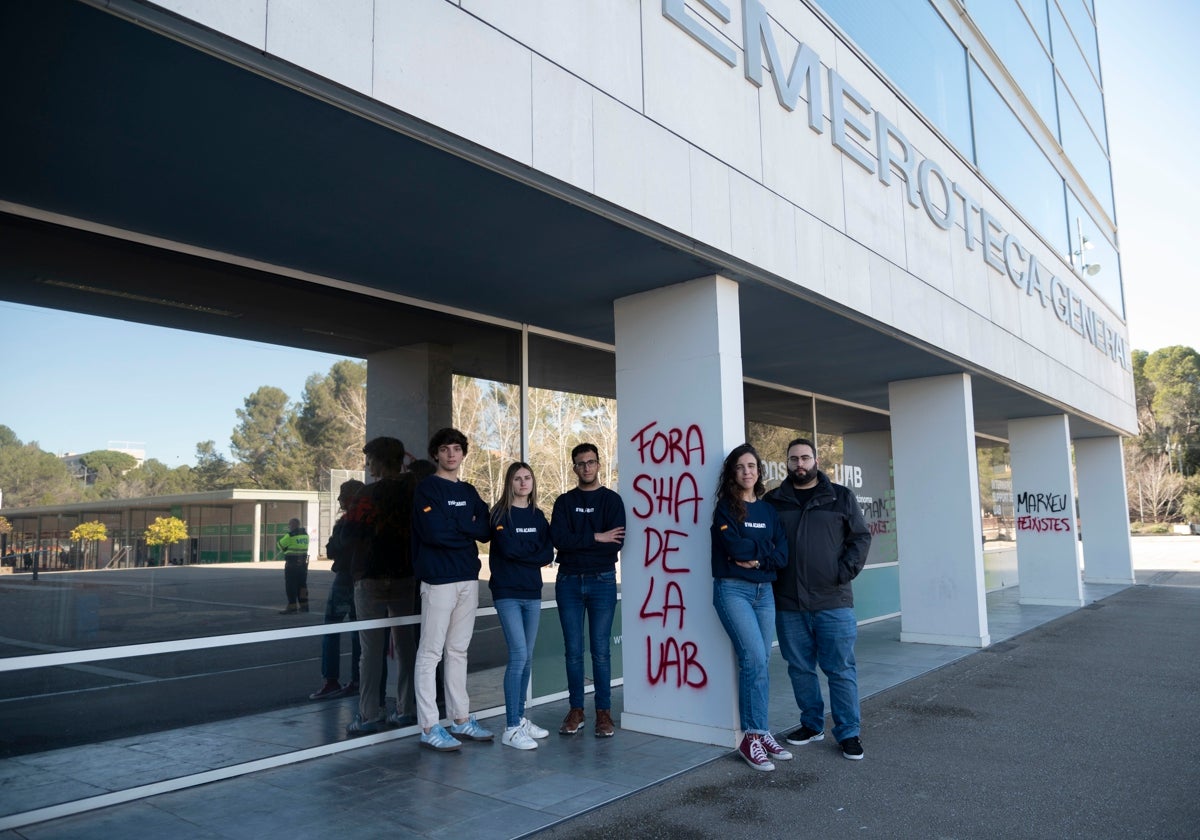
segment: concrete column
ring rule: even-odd
[[[263,505],[261,501],[254,504],[253,524],[252,557],[252,562],[256,563],[261,562]]]
[[[373,354],[368,358],[366,439],[387,436],[400,438],[413,458],[426,458],[428,442],[436,430],[452,425],[452,382],[451,351],[449,347],[427,343],[396,348]]]
[[[1084,579],[1089,583],[1108,583],[1133,584],[1135,580],[1132,559],[1127,494],[1121,437],[1112,436],[1075,440],[1074,445],[1084,566]]]
[[[965,373],[889,383],[901,611],[901,641],[981,647],[990,644],[987,622],[971,381]]]
[[[618,300],[615,305],[617,398],[620,438],[618,458],[628,526],[621,561],[622,586],[624,705],[621,728],[734,748],[739,737],[735,661],[731,644],[712,605],[709,528],[711,524],[714,489],[725,453],[745,440],[738,285],[722,277],[708,277]]]
[[[1074,490],[1071,469],[1068,419],[1065,415],[1009,420],[1010,455],[1012,466],[1020,603],[1063,606],[1083,606],[1082,587],[1079,570],[1079,551],[1075,521]]]

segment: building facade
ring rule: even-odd
[[[1121,438],[1137,428],[1093,0],[530,0],[262,0],[238,2],[55,0],[7,4],[0,29],[6,69],[21,66],[0,178],[5,298],[367,358],[369,435],[395,434],[419,454],[431,431],[449,423],[451,374],[617,398],[621,488],[630,524],[623,555],[624,726],[732,744],[737,722],[732,657],[709,601],[707,528],[722,455],[748,437],[770,447],[793,432],[815,437],[822,461],[856,492],[878,539],[858,585],[861,620],[901,613],[904,641],[987,646],[980,451],[1003,447],[1022,602],[1080,606],[1082,580],[1132,582]]]

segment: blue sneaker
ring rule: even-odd
[[[353,721],[346,728],[346,734],[349,736],[356,736],[377,733],[383,730],[383,720],[367,721],[363,721],[360,715],[356,714]]]
[[[476,741],[493,741],[494,735],[492,732],[484,728],[477,723],[476,717],[472,714],[466,722],[452,725],[449,729],[450,734],[469,740]]]
[[[423,747],[439,751],[452,751],[460,749],[462,743],[451,736],[441,724],[435,724],[428,733],[422,733],[419,744]]]

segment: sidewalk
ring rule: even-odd
[[[985,650],[899,643],[899,618],[863,626],[857,650],[864,706],[866,762],[846,762],[826,744],[813,745],[773,774],[754,774],[725,750],[622,730],[612,739],[552,736],[540,749],[526,753],[494,745],[467,744],[459,755],[425,752],[409,737],[0,833],[0,839],[135,836],[186,838],[300,838],[335,832],[340,837],[518,837],[568,821],[547,836],[758,837],[786,816],[786,825],[838,837],[837,831],[863,836],[1072,836],[1041,831],[1051,814],[1040,814],[1021,833],[992,832],[977,821],[1005,812],[1010,801],[1039,804],[1070,815],[1113,799],[1135,815],[1137,802],[1153,803],[1162,815],[1196,816],[1196,764],[1172,765],[1172,756],[1194,760],[1196,673],[1196,638],[1175,639],[1200,627],[1200,588],[1085,586],[1088,601],[1108,600],[1084,609],[1020,606],[1014,589],[987,596],[992,647]],[[1168,575],[1173,584],[1200,584],[1200,537],[1163,544],[1134,540],[1140,580]],[[244,732],[299,740],[318,717],[277,713],[237,722]],[[798,719],[781,660],[773,659],[771,718],[781,730]],[[1116,789],[1142,791],[1138,774],[1149,774],[1160,792],[1176,789],[1159,775],[1170,767],[1190,793],[1164,805],[1160,797],[1116,798]],[[111,770],[118,755],[79,748],[59,757],[72,775]],[[530,717],[553,730],[566,711],[564,700],[529,710]],[[932,802],[945,812],[969,815],[942,828],[925,812]],[[0,793],[6,797],[20,792],[20,777],[0,775]],[[974,685],[955,675],[981,673],[1002,664],[1007,668]],[[1155,837],[1178,836],[1143,813],[1136,828],[1157,826]],[[1045,647],[1041,639],[1053,640],[1057,658],[1025,657]],[[1105,785],[1090,792],[1078,783],[1094,779]],[[1122,712],[1104,715],[1093,725],[1090,716],[1108,708]],[[614,689],[614,713],[619,716],[622,691]],[[1157,724],[1165,719],[1178,725],[1169,733]],[[1074,758],[1079,744],[1089,747],[1085,758]],[[1084,715],[1063,715],[1070,708],[1087,709]],[[1108,822],[1088,836],[1105,836]],[[1036,795],[1022,798],[1026,782]],[[956,783],[966,790],[946,796]],[[1040,755],[1034,766],[1021,757]],[[1110,675],[1097,687],[1096,674]]]

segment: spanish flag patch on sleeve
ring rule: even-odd
[[[428,513],[432,510],[432,506],[425,506],[422,510],[423,513]]]
[[[722,524],[719,529],[721,531],[727,530],[728,529],[728,525],[724,524]]]

